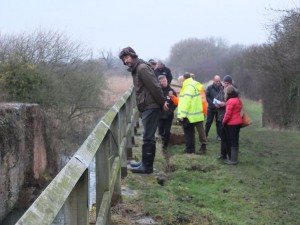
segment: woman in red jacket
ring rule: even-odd
[[[228,151],[229,160],[225,161],[225,163],[232,165],[236,165],[238,162],[239,141],[239,137],[240,127],[242,123],[241,111],[243,106],[241,101],[238,95],[238,93],[237,89],[233,86],[229,86],[225,89],[226,111],[222,122],[225,135],[225,140]]]

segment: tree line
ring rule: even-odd
[[[255,100],[261,100],[263,103],[263,125],[279,129],[300,129],[300,92],[299,90],[300,78],[300,12],[299,7],[288,11],[274,11],[280,15],[278,20],[272,22],[268,28],[270,32],[268,44],[247,46],[237,45],[228,46],[223,39],[212,38],[202,39],[193,38],[184,40],[177,43],[172,46],[168,64],[177,74],[187,71],[194,73],[199,81],[204,82],[212,79],[213,75],[218,74],[223,75],[230,74],[233,78],[243,96]]]

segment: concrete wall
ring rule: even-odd
[[[45,144],[46,130],[44,115],[37,104],[0,103],[0,108],[0,223],[13,208],[26,207],[31,203],[36,196],[34,196],[37,191],[45,180],[44,177],[47,172],[47,152]]]

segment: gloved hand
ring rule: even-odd
[[[182,125],[183,121],[183,118],[178,118],[177,120],[177,124]]]
[[[186,128],[190,123],[188,119],[189,118],[181,118],[179,119],[178,120],[179,124],[182,125],[183,128]]]

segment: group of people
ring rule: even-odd
[[[237,164],[240,126],[242,122],[240,113],[242,109],[242,103],[238,95],[238,90],[233,86],[232,78],[228,75],[223,78],[223,86],[221,83],[221,76],[215,75],[213,84],[207,88],[205,92],[202,84],[194,79],[194,75],[190,73],[186,73],[178,78],[179,82],[183,85],[178,98],[175,91],[170,86],[173,77],[171,71],[162,62],[151,60],[147,62],[139,58],[135,51],[130,47],[126,47],[119,52],[119,57],[128,68],[128,71],[131,72],[135,89],[137,106],[140,113],[144,129],[142,151],[142,158],[140,162],[131,163],[131,171],[134,173],[152,173],[154,160],[156,151],[156,143],[155,134],[157,129],[162,139],[163,149],[167,149],[170,137],[170,131],[176,107],[178,107],[177,114],[177,118],[183,129],[185,140],[185,153],[205,154],[208,134],[212,123],[215,117],[216,122],[218,137],[221,141],[221,150],[219,159],[223,159],[227,164]],[[195,152],[195,129],[196,127],[201,145],[199,150]],[[204,128],[205,117],[206,123]]]
[[[222,83],[220,75],[215,75],[213,80],[213,84],[209,85],[206,90],[206,95],[208,103],[208,110],[205,128],[206,136],[208,136],[209,130],[214,119],[216,122],[217,139],[221,141],[221,148],[220,155],[217,159],[224,160],[225,163],[234,165],[238,163],[239,141],[239,134],[242,122],[242,117],[241,113],[243,105],[241,100],[240,100],[238,91],[236,87],[233,83],[232,77],[228,75],[224,76]]]

